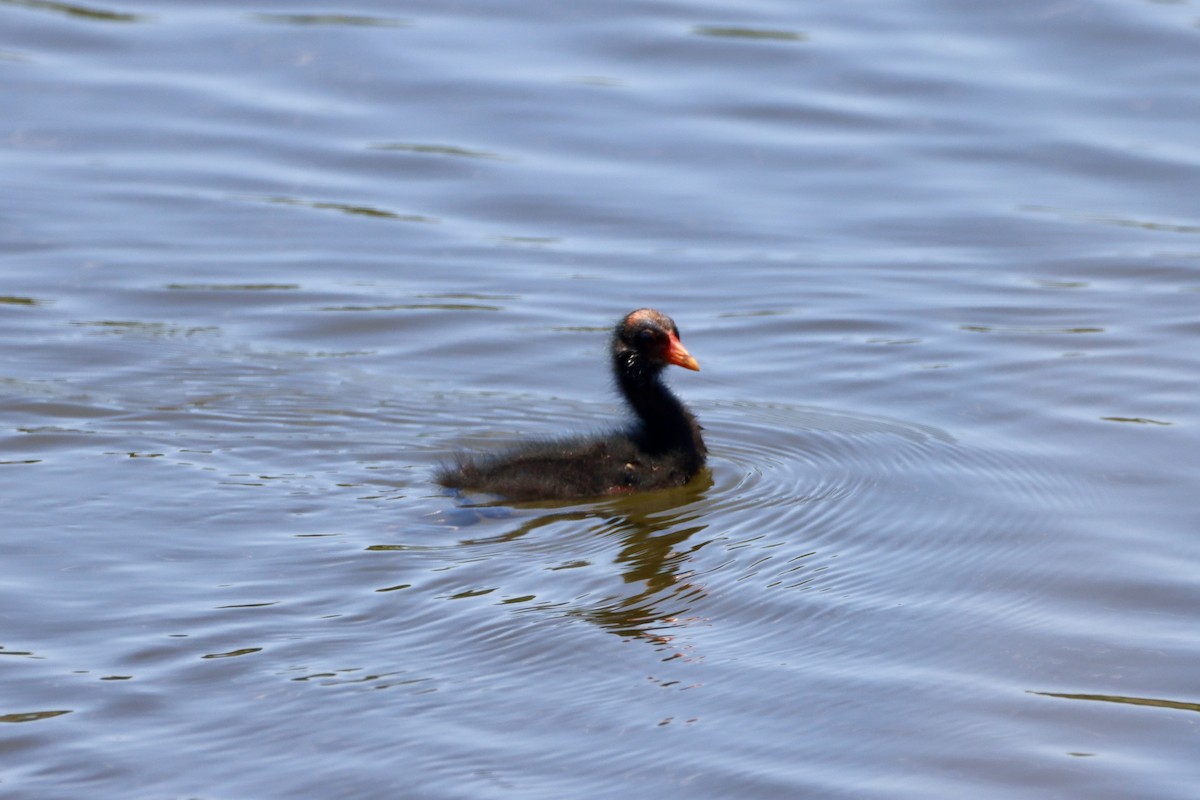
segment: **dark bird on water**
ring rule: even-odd
[[[528,444],[501,454],[478,458],[467,457],[437,473],[437,481],[443,486],[498,495],[514,500],[537,500],[583,498],[681,486],[704,467],[707,451],[701,436],[701,427],[688,409],[659,379],[666,365],[675,365],[698,371],[698,363],[681,343],[676,323],[656,310],[644,308],[629,312],[614,328],[611,343],[612,370],[619,390],[635,417],[630,427],[599,438],[567,439]]]

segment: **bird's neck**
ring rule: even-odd
[[[698,453],[703,453],[703,445],[699,437],[698,426],[691,414],[677,397],[659,380],[657,375],[636,375],[620,374],[618,380],[620,390],[639,421],[638,434],[641,445],[649,451],[657,453],[676,450]]]

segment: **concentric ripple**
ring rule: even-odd
[[[882,416],[810,407],[738,403],[703,411],[715,485],[706,498],[705,520],[721,531],[726,549],[740,556],[707,575],[716,582],[726,570],[735,574],[739,584],[752,579],[776,588],[835,589],[844,596],[904,603],[932,590],[970,587],[983,564],[1007,586],[1015,587],[1036,579],[1026,567],[1050,531],[1083,502],[1086,492],[1067,470],[1056,468],[1053,454],[1041,453],[1030,442],[968,443],[939,428]],[[993,602],[997,611],[1022,603],[1020,591]],[[809,574],[802,582],[795,573],[807,569]],[[1063,516],[1048,512],[1061,507]]]
[[[871,414],[796,405],[736,403],[697,408],[710,450],[709,472],[681,489],[570,505],[526,506],[511,510],[463,507],[445,513],[469,534],[443,555],[465,561],[456,572],[481,576],[472,585],[487,585],[523,613],[545,613],[589,620],[615,633],[663,643],[718,604],[724,614],[821,614],[836,607],[877,607],[943,601],[976,591],[981,571],[1002,591],[988,599],[993,612],[1019,616],[1037,572],[1027,568],[1057,522],[1046,509],[1073,507],[1084,495],[1051,458],[1026,442],[973,444],[934,426]],[[595,409],[566,404],[555,425],[597,418]],[[812,593],[808,600],[781,600],[776,594],[788,590]]]

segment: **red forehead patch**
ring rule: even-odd
[[[626,324],[631,325],[636,325],[648,322],[663,325],[663,318],[661,314],[653,309],[643,308],[631,312],[626,318]]]

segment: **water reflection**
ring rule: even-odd
[[[188,326],[159,322],[151,322],[132,320],[94,320],[92,321],[74,321],[69,324],[75,326],[96,329],[95,333],[136,337],[165,338],[182,337],[186,338],[204,334],[215,334],[220,331],[220,327],[210,325]]]
[[[671,637],[661,632],[663,628],[685,627],[691,621],[683,618],[693,601],[705,595],[704,587],[693,583],[694,574],[687,569],[690,554],[704,545],[706,541],[685,548],[687,542],[709,526],[697,521],[705,515],[699,504],[713,484],[712,474],[706,471],[688,485],[676,489],[625,498],[617,504],[624,513],[615,523],[612,531],[622,539],[622,545],[613,562],[621,567],[621,575],[631,593],[608,599],[599,605],[580,607],[569,612],[623,638],[643,639],[659,645],[670,643]]]
[[[1186,234],[1200,233],[1200,225],[1125,217],[1111,214],[1091,213],[1044,206],[1023,205],[1018,207],[1018,211],[1053,215],[1067,221],[1084,222],[1162,232]]]
[[[544,511],[496,534],[461,539],[444,545],[382,544],[367,548],[373,551],[428,553],[436,551],[464,562],[478,562],[480,548],[492,549],[483,559],[493,564],[511,556],[521,557],[513,544],[528,539],[559,540],[573,532],[585,535],[569,558],[543,565],[544,572],[560,573],[593,567],[599,559],[589,557],[599,549],[617,570],[598,566],[603,591],[586,591],[587,581],[564,574],[571,587],[569,600],[519,590],[499,601],[523,613],[537,612],[583,619],[622,638],[640,639],[663,646],[672,638],[661,631],[684,626],[691,603],[706,593],[689,568],[690,555],[708,542],[688,543],[710,526],[698,520],[707,515],[705,500],[714,480],[707,470],[686,486],[611,499],[584,507],[551,502],[505,505],[495,502],[458,506],[447,520],[464,527],[494,523],[496,519],[525,510]],[[445,599],[459,599],[494,593],[504,587],[475,585],[441,595]],[[505,572],[501,565],[487,570],[490,578],[502,582]],[[514,580],[529,579],[527,563],[511,574]],[[436,561],[435,572],[446,569],[443,559]],[[620,584],[614,589],[613,577],[619,577]]]
[[[107,22],[119,22],[124,23],[149,21],[151,17],[144,15],[115,12],[86,6],[45,0],[0,0],[0,4],[12,5],[55,12],[79,19]]]
[[[15,713],[11,713],[0,715],[0,722],[12,723],[38,721],[71,713],[71,710],[55,710],[51,711],[46,711]]]
[[[176,291],[282,291],[297,290],[301,288],[300,284],[290,283],[169,283],[163,288]]]
[[[786,30],[743,27],[711,26],[698,25],[693,27],[693,33],[698,35],[725,38],[777,41],[789,41],[794,42],[807,40],[807,36],[802,33]]]
[[[1039,692],[1031,691],[1030,694],[1061,699],[1082,700],[1112,703],[1137,705],[1188,711],[1200,712],[1200,703],[1148,698],[1112,695]]]
[[[1101,327],[1032,327],[1010,326],[960,325],[960,329],[966,332],[981,333],[1027,335],[1089,334],[1104,333],[1105,329]]]
[[[392,143],[384,142],[370,145],[370,149],[388,151],[396,151],[426,155],[440,155],[466,158],[492,160],[514,160],[492,152],[449,145],[409,143]]]
[[[265,197],[247,197],[247,199],[274,204],[307,208],[316,210],[335,211],[346,214],[398,221],[434,224],[440,222],[436,218],[415,214],[405,214],[361,204],[354,204],[338,202],[309,200],[284,196],[267,196]]]
[[[411,23],[403,19],[354,15],[332,14],[277,14],[260,13],[246,15],[249,19],[260,22],[276,24],[283,24],[305,26],[343,26],[366,27],[410,27]]]

